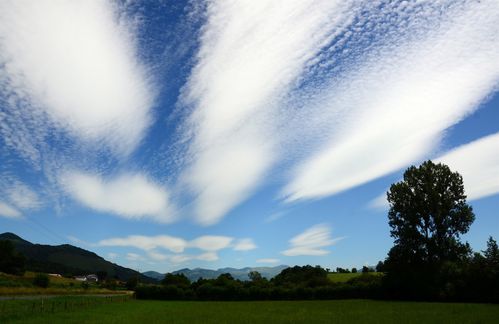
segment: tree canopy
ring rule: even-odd
[[[399,255],[399,257],[409,261],[436,262],[459,259],[469,251],[467,245],[460,243],[459,237],[468,231],[475,218],[472,207],[467,204],[462,177],[459,173],[451,171],[448,166],[440,163],[436,164],[431,161],[426,161],[418,167],[412,166],[405,171],[403,181],[393,184],[388,191],[387,196],[390,207],[388,215],[391,236],[396,240],[391,252],[391,256]]]

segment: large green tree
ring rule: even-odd
[[[459,173],[451,171],[448,166],[440,163],[436,164],[431,161],[426,161],[418,167],[412,166],[405,171],[403,181],[393,184],[388,191],[387,196],[390,207],[388,215],[391,235],[395,240],[395,245],[391,252],[394,258],[396,253],[406,261],[411,262],[436,263],[444,261],[455,261],[468,254],[469,248],[466,244],[461,243],[459,239],[461,235],[467,232],[475,217],[471,206],[467,204],[463,181]]]
[[[471,207],[467,204],[462,177],[457,172],[453,172],[444,164],[436,164],[431,161],[426,161],[418,167],[412,166],[405,171],[403,180],[392,185],[388,191],[387,196],[390,207],[388,214],[391,235],[394,239],[394,245],[389,252],[384,268],[387,274],[385,281],[389,290],[397,297],[425,299],[445,298],[454,294],[456,287],[455,280],[456,274],[466,261],[471,252],[469,245],[460,241],[460,236],[468,231],[475,217]]]

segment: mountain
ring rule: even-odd
[[[157,281],[149,277],[145,276],[134,270],[117,265],[106,260],[94,253],[68,244],[54,246],[31,243],[12,233],[4,233],[0,235],[0,240],[8,240],[13,243],[17,251],[26,256],[26,269],[30,271],[50,273],[58,273],[63,275],[70,276],[102,272],[106,272],[108,277],[125,281],[130,278],[138,276],[141,281],[154,283]]]
[[[201,268],[189,269],[188,268],[182,269],[172,272],[174,274],[183,274],[192,281],[196,281],[200,278],[208,279],[212,279],[216,278],[221,274],[225,273],[229,273],[236,279],[243,280],[249,280],[248,274],[252,271],[257,271],[264,277],[269,279],[275,276],[288,267],[289,266],[283,265],[273,267],[247,267],[239,269],[235,268],[221,268],[217,270],[205,269]],[[163,279],[165,274],[163,274],[153,271],[149,271],[141,274],[157,279]]]
[[[147,271],[142,273],[143,275],[157,280],[160,281],[164,279],[165,275],[155,271]]]

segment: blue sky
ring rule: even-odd
[[[147,1],[60,1],[1,1],[0,6],[0,229],[17,233],[32,242],[50,244],[72,244],[94,251],[108,260],[139,270],[169,271],[185,267],[215,268],[288,264],[319,264],[329,268],[373,265],[384,258],[392,244],[387,223],[385,193],[391,183],[400,180],[406,167],[428,159],[444,162],[464,176],[466,191],[477,217],[466,237],[475,250],[483,249],[489,235],[499,238],[499,4],[496,0],[428,1],[307,0],[265,1],[159,1],[152,5]]]

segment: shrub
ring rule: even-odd
[[[38,286],[36,287],[46,288],[48,287],[50,280],[47,274],[39,273],[37,274],[36,274],[33,280],[33,285]]]

